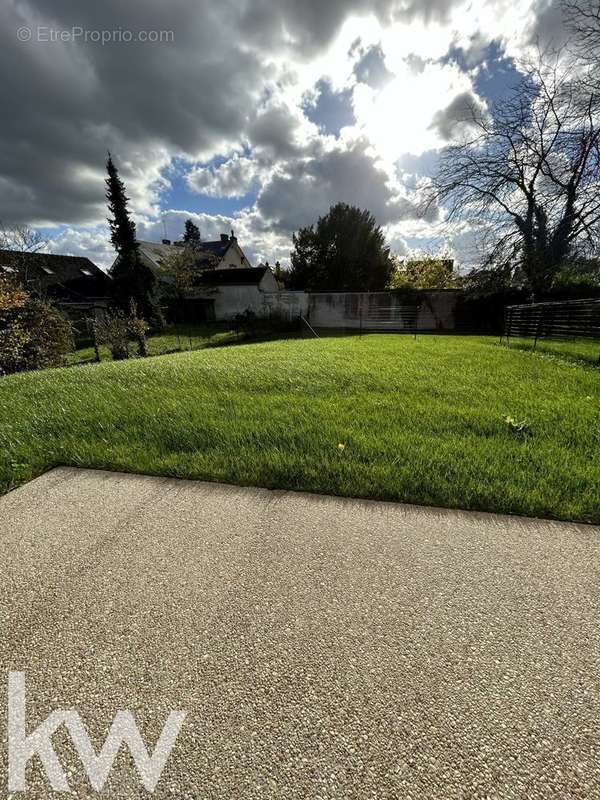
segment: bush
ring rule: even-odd
[[[14,281],[4,276],[0,276],[0,375],[27,370],[31,370],[64,365],[66,354],[74,349],[73,331],[69,321],[53,306],[49,303],[30,298],[27,292]]]
[[[145,320],[137,316],[136,305],[132,303],[131,313],[128,317],[121,311],[108,312],[101,318],[94,321],[94,334],[96,351],[99,345],[105,345],[109,347],[113,360],[123,360],[129,358],[129,345],[131,338],[137,342],[139,356],[147,356],[146,341],[146,336],[149,326]]]
[[[94,323],[94,334],[96,345],[106,345],[110,350],[113,360],[126,360],[129,356],[129,321],[122,311],[117,311],[113,312],[108,312],[101,318],[97,319]]]
[[[248,308],[242,313],[236,314],[233,321],[234,323],[234,327],[237,332],[241,331],[252,334],[255,331],[257,323],[257,315],[252,309]]]

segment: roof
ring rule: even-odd
[[[198,254],[198,269],[206,268],[214,265],[215,259],[219,261],[223,259],[233,242],[228,238],[224,240],[206,241],[201,241],[201,248]],[[138,242],[141,251],[146,257],[158,265],[175,251],[179,249],[182,245],[174,244],[168,244],[144,241]]]
[[[111,294],[110,277],[94,263],[85,257],[43,253],[39,252],[33,253],[0,249],[0,271],[16,273],[27,289],[36,294],[46,295],[62,301],[78,302],[96,299],[104,299]]]
[[[258,285],[261,281],[268,269],[267,267],[251,267],[249,268],[220,269],[205,270],[199,278],[199,282],[213,286],[252,285]]]
[[[160,264],[162,260],[168,257],[173,252],[174,246],[170,244],[168,245],[161,243],[145,241],[139,241],[138,243],[141,252],[148,258],[156,264]]]
[[[239,252],[242,262],[249,263],[239,245],[235,236],[229,237],[223,234],[219,240],[201,241],[198,253],[196,265],[199,270],[214,268],[223,260],[231,247],[235,247]],[[158,266],[176,250],[182,248],[183,242],[175,242],[166,244],[162,242],[138,241],[141,254],[153,265]]]

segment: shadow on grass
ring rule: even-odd
[[[536,342],[530,339],[516,338],[511,337],[509,340],[503,339],[503,343],[509,347],[535,353],[544,356],[552,357],[586,366],[600,367],[600,340],[594,339],[550,340],[540,339]]]

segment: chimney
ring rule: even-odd
[[[234,230],[232,228],[231,231],[230,241],[234,242],[238,241],[237,240],[234,234]]]
[[[227,234],[220,234],[220,238],[222,243],[229,241],[229,236],[228,238]]]
[[[164,238],[162,240],[162,244],[166,245],[170,245],[172,240]]]

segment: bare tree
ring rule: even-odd
[[[8,226],[0,222],[0,249],[10,250],[16,252],[38,252],[45,246],[46,240],[36,231],[25,225],[12,225]]]
[[[472,107],[468,121],[471,132],[467,139],[444,150],[433,186],[433,199],[446,205],[450,220],[471,220],[483,225],[487,233],[487,264],[513,273],[520,271],[535,296],[550,287],[562,263],[572,252],[595,248],[600,226],[600,156],[599,97],[593,89],[573,78],[572,65],[565,63],[564,53],[553,57],[551,64],[541,55],[536,62],[523,65],[524,79],[510,94],[488,112]]]
[[[3,260],[6,266],[11,267],[19,273],[21,281],[28,287],[31,283],[29,271],[29,263],[24,254],[37,253],[43,249],[47,242],[39,233],[28,226],[19,224],[5,225],[0,220],[0,250],[10,251]]]
[[[572,35],[572,48],[586,61],[594,59],[597,61],[600,55],[600,0],[563,0],[562,6],[567,27]]]

